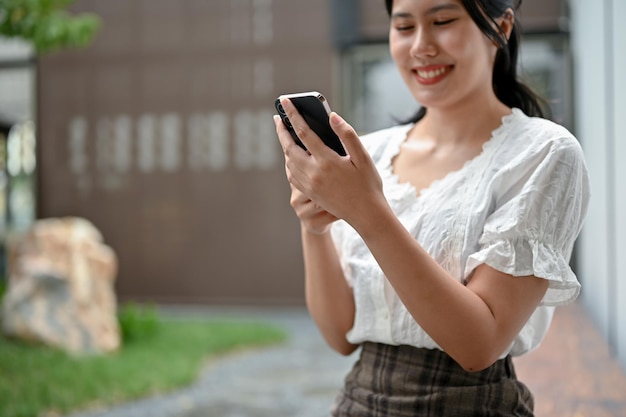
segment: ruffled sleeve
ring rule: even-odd
[[[495,174],[491,185],[494,209],[486,219],[477,250],[466,259],[465,278],[469,277],[474,269],[481,264],[486,264],[497,270],[515,276],[532,275],[549,280],[549,288],[542,301],[543,305],[564,305],[576,299],[580,290],[580,285],[569,264],[574,243],[581,229],[586,212],[589,198],[589,187],[587,173],[581,148],[572,136],[560,139],[548,141],[540,146],[535,147],[526,155],[519,155]]]

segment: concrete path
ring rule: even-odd
[[[290,335],[288,342],[276,347],[239,353],[222,358],[207,368],[194,386],[171,394],[146,399],[106,410],[74,414],[70,417],[328,417],[330,407],[346,373],[357,358],[356,354],[346,358],[335,353],[327,347],[304,309],[268,309],[181,308],[163,309],[167,316],[204,319],[213,318],[240,320],[262,320],[283,327]],[[579,302],[558,309],[549,333],[539,349],[515,361],[519,378],[528,385],[536,397],[535,412],[537,417],[626,417],[626,374],[613,355]]]
[[[294,308],[265,310],[261,309],[195,308],[171,307],[161,309],[166,316],[204,319],[209,318],[255,320],[273,323],[285,329],[289,335],[288,341],[279,346],[237,353],[222,358],[206,368],[197,382],[192,386],[174,393],[133,402],[108,409],[77,413],[67,417],[271,417],[329,417],[329,409],[346,373],[356,359],[356,354],[344,358],[327,347],[305,309]]]

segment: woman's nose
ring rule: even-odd
[[[428,56],[432,56],[436,54],[437,49],[433,39],[431,35],[426,29],[420,28],[415,33],[415,37],[412,45],[410,51],[411,55],[415,57]]]

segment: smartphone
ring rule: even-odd
[[[280,102],[280,98],[288,98],[294,105],[309,126],[322,140],[325,144],[340,155],[345,156],[346,152],[339,138],[332,129],[329,123],[330,106],[324,96],[318,92],[313,91],[311,92],[281,95],[275,102],[275,106],[282,121],[289,131],[292,137],[299,146],[306,150],[306,148],[297,135]]]

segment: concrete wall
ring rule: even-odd
[[[592,200],[587,221],[580,240],[578,256],[579,274],[583,284],[582,300],[622,364],[626,369],[626,209],[626,112],[626,29],[617,20],[626,13],[626,2],[622,0],[589,1],[585,0],[570,0],[572,43],[574,67],[575,113],[575,129],[585,151],[591,178]]]
[[[281,93],[316,90],[324,93],[331,104],[339,101],[333,93],[335,50],[330,34],[330,2],[302,0],[138,1],[80,0],[73,5],[75,13],[94,12],[102,19],[102,28],[89,48],[62,51],[38,58],[38,208],[40,217],[80,216],[89,220],[102,232],[105,241],[116,253],[120,264],[115,293],[124,301],[201,304],[304,304],[304,286],[298,221],[289,204],[289,188],[285,178],[283,158],[272,123],[274,99]]]

